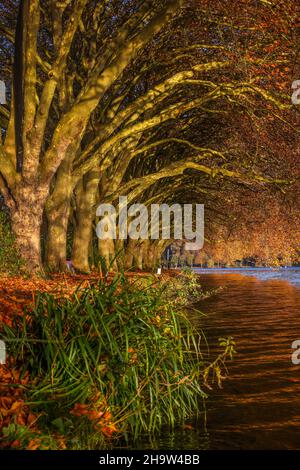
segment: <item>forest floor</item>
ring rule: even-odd
[[[60,297],[68,297],[74,293],[79,288],[86,288],[90,285],[97,283],[101,277],[97,271],[90,274],[65,274],[65,273],[53,275],[49,279],[44,279],[40,277],[35,277],[29,278],[18,276],[10,276],[0,275],[0,321],[10,325],[12,318],[16,315],[22,315],[25,307],[29,308],[34,304],[38,292],[51,294]],[[136,272],[126,272],[125,274],[128,278],[145,277],[150,276],[152,273],[141,271]],[[167,279],[175,276],[180,272],[175,270],[169,270],[162,273],[163,278]],[[108,282],[113,279],[114,273],[108,275]]]

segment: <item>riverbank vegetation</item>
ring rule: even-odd
[[[23,316],[17,315],[11,319],[10,325],[2,323],[2,335],[7,345],[9,361],[6,368],[1,371],[0,415],[1,419],[0,446],[5,448],[44,449],[76,448],[95,449],[117,444],[118,438],[135,439],[142,432],[150,435],[165,425],[173,427],[182,424],[187,418],[204,412],[203,402],[212,383],[219,384],[226,370],[225,363],[233,356],[234,344],[230,339],[222,341],[223,353],[211,362],[207,362],[205,339],[192,325],[183,310],[192,300],[193,296],[199,300],[201,293],[192,274],[187,273],[161,282],[157,277],[141,276],[130,279],[120,274],[109,280],[105,278],[84,288],[80,287],[73,293],[64,297],[47,293],[37,293],[34,306],[26,308]]]

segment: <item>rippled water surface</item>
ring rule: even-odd
[[[177,429],[175,433],[164,433],[150,443],[142,439],[137,448],[210,449],[300,449],[300,366],[293,365],[291,361],[291,345],[293,341],[300,338],[300,269],[284,269],[273,271],[269,269],[245,270],[200,270],[199,275],[204,289],[209,290],[222,286],[224,290],[201,302],[201,310],[207,314],[203,317],[193,315],[193,320],[199,324],[205,331],[210,344],[215,345],[220,336],[233,336],[237,344],[237,354],[234,361],[229,366],[230,377],[224,382],[223,390],[213,390],[207,404],[207,432],[203,432],[202,424],[190,422],[191,426]],[[210,354],[213,358],[216,351],[212,345]]]
[[[212,274],[241,274],[245,276],[254,276],[258,279],[263,280],[280,280],[287,281],[291,284],[296,286],[300,286],[300,267],[298,268],[244,268],[208,269],[195,269],[195,272],[205,275],[209,273]]]

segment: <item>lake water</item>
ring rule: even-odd
[[[295,286],[300,286],[300,267],[295,268],[232,268],[220,269],[216,268],[210,269],[194,269],[194,271],[201,275],[214,274],[241,274],[245,276],[253,276],[260,280],[264,281],[269,280],[281,280],[286,281]]]
[[[229,378],[225,381],[221,390],[216,388],[211,392],[207,405],[207,429],[203,432],[203,422],[191,420],[187,426],[178,428],[172,433],[165,431],[150,441],[146,436],[136,444],[134,448],[178,449],[300,449],[300,366],[293,365],[291,359],[292,352],[291,345],[294,340],[300,339],[300,268],[278,269],[248,269],[197,270],[204,290],[210,290],[223,287],[222,291],[201,302],[199,306],[206,316],[193,315],[193,320],[204,329],[211,348],[209,357],[214,358],[217,352],[218,337],[233,336],[237,344],[237,354],[233,362],[229,364]]]

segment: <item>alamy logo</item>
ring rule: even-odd
[[[295,365],[299,365],[300,363],[300,340],[295,340],[292,344],[291,348],[295,350],[292,354],[292,363]]]
[[[203,247],[204,241],[204,205],[200,204],[174,204],[170,206],[166,204],[153,204],[148,207],[142,204],[134,204],[128,207],[127,197],[123,196],[119,198],[118,212],[112,204],[101,204],[97,209],[96,215],[100,218],[96,228],[96,232],[99,239],[103,240],[108,239],[117,239],[124,240],[128,238],[135,240],[145,240],[149,239],[156,240],[160,239],[167,240],[185,240],[185,250],[199,250]]]
[[[2,365],[6,364],[6,346],[4,341],[0,340],[0,365]]]
[[[295,90],[292,95],[292,97],[291,99],[293,104],[295,105],[299,105],[300,103],[300,80],[295,80],[292,84],[292,89]]]
[[[7,104],[6,97],[6,86],[4,81],[0,80],[0,104]]]

